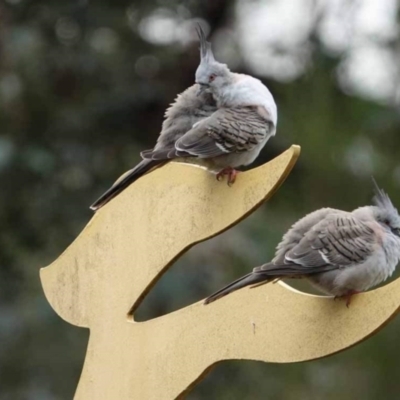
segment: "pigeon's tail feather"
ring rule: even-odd
[[[166,162],[162,160],[158,160],[144,159],[137,165],[132,169],[127,172],[118,180],[102,195],[90,206],[90,209],[96,211],[106,204],[131,184],[143,175],[153,168],[160,165]]]
[[[260,284],[261,283],[267,283],[275,279],[275,277],[267,276],[264,274],[253,273],[249,273],[226,286],[205,299],[204,304],[208,304],[227,295],[232,292],[247,286]]]

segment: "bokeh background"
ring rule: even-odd
[[[157,137],[167,105],[192,82],[199,57],[193,24],[201,20],[209,32],[217,59],[226,62],[234,71],[252,74],[262,79],[272,92],[279,107],[278,134],[268,144],[256,163],[264,163],[295,143],[302,145],[302,155],[290,177],[270,202],[229,232],[193,248],[161,279],[138,310],[138,320],[159,316],[201,299],[224,284],[270,258],[282,234],[302,215],[325,205],[350,210],[369,203],[372,194],[371,175],[389,192],[394,202],[400,205],[400,73],[399,3],[394,0],[246,0],[95,0],[5,0],[0,3],[0,294],[0,400],[40,400],[71,399],[79,378],[89,332],[67,324],[52,311],[43,296],[38,275],[39,268],[50,263],[70,244],[92,216],[88,207],[115,179],[139,160],[139,151],[151,147]],[[400,397],[400,317],[374,337],[350,350],[323,360],[293,365],[278,365],[249,362],[221,363],[187,398],[192,399],[297,399],[373,399]]]

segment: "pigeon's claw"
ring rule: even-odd
[[[232,185],[236,180],[237,175],[239,171],[238,171],[231,167],[226,167],[216,174],[216,178],[219,182],[226,174],[228,176],[228,180],[227,182],[229,186],[233,186]]]
[[[349,308],[351,301],[352,296],[356,294],[360,293],[360,292],[353,290],[352,290],[341,296],[336,296],[335,295],[334,300],[338,299],[342,299],[346,300],[346,307]]]

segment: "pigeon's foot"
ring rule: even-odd
[[[216,174],[216,178],[219,182],[226,174],[228,176],[228,180],[227,182],[230,187],[234,182],[235,182],[238,172],[240,172],[231,167],[226,167]]]
[[[341,296],[336,296],[335,295],[334,300],[338,299],[342,299],[346,300],[346,307],[349,308],[351,301],[352,296],[356,294],[359,294],[360,292],[353,290],[352,290]]]

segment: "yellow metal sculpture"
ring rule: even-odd
[[[296,291],[282,283],[241,290],[207,306],[200,302],[170,314],[145,322],[134,322],[134,313],[143,298],[161,275],[182,253],[195,244],[218,234],[239,222],[269,198],[286,178],[301,152],[298,146],[293,147],[263,166],[240,174],[232,187],[216,181],[214,176],[204,170],[189,165],[170,163],[143,177],[97,213],[79,236],[53,264],[41,270],[41,279],[47,299],[58,314],[72,324],[91,329],[85,363],[74,399],[129,400],[175,399],[183,396],[219,361],[231,359],[248,359],[282,363],[304,361],[326,356],[349,347],[369,336],[398,312],[400,301],[399,281],[368,293],[355,296],[350,309],[343,303],[326,297],[309,295]]]

